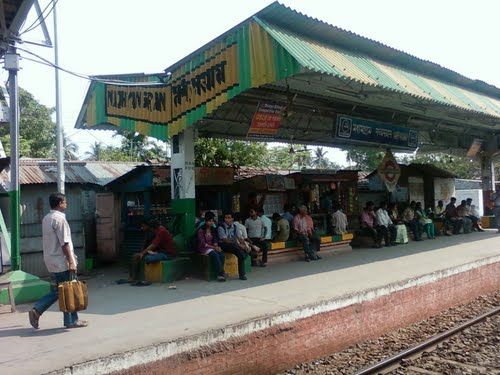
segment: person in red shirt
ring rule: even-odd
[[[173,237],[167,229],[159,224],[158,220],[153,219],[145,221],[140,225],[147,238],[149,234],[152,239],[149,245],[146,240],[144,248],[139,252],[134,255],[131,266],[129,282],[136,281],[142,260],[147,264],[155,263],[172,259],[176,256],[176,252],[173,240]],[[143,281],[141,285],[147,285]]]

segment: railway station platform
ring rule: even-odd
[[[477,296],[500,288],[500,235],[491,230],[484,233],[452,236],[381,249],[358,249],[326,256],[320,261],[280,263],[252,270],[248,281],[232,280],[225,283],[209,282],[197,279],[187,279],[171,284],[156,284],[146,287],[114,284],[114,280],[125,277],[120,271],[107,269],[89,280],[89,309],[79,315],[91,323],[88,328],[71,330],[62,329],[62,315],[55,306],[40,318],[40,330],[34,330],[29,324],[26,313],[31,306],[18,306],[18,313],[9,313],[7,309],[0,311],[0,374],[98,374],[103,373],[146,374],[154,373],[213,374],[225,373],[258,374],[274,373],[298,363],[341,350],[349,345],[425,318],[451,306],[466,302]]]

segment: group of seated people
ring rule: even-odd
[[[439,200],[437,206],[434,210],[430,208],[425,211],[420,202],[412,201],[400,214],[396,203],[381,202],[377,209],[372,201],[367,202],[361,214],[361,230],[366,234],[372,237],[374,241],[373,247],[381,248],[383,239],[385,246],[394,246],[408,241],[407,225],[410,229],[415,241],[421,241],[424,231],[428,239],[436,239],[436,222],[443,223],[443,234],[448,235],[457,234],[461,232],[468,233],[474,230],[483,231],[480,222],[479,214],[471,199],[463,200],[460,205],[456,207],[456,198],[452,197],[449,204],[445,207],[443,201]]]
[[[293,237],[302,244],[306,262],[322,259],[318,254],[320,247],[320,238],[316,235],[313,221],[305,205],[300,207],[295,215],[289,206],[285,206],[283,216],[276,212],[272,216],[272,220],[265,215],[262,209],[250,209],[248,217],[244,220],[240,213],[225,212],[223,216],[223,220],[219,225],[215,221],[215,214],[210,211],[205,212],[203,217],[197,222],[197,251],[201,254],[209,256],[216,270],[218,281],[225,281],[224,267],[225,253],[234,254],[238,259],[238,267],[239,277],[242,281],[247,279],[244,268],[244,259],[249,255],[252,260],[252,266],[266,267],[271,242],[284,242]],[[338,228],[346,228],[347,222],[345,218],[343,227],[340,223]]]

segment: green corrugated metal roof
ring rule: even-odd
[[[255,17],[264,29],[294,57],[301,65],[310,70],[317,72],[331,75],[349,80],[354,80],[365,85],[386,89],[439,103],[500,118],[500,100],[485,95],[481,93],[459,87],[436,78],[417,73],[376,59],[365,54],[344,49],[335,45],[305,37],[299,34]]]

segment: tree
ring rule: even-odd
[[[63,133],[63,146],[64,160],[77,160],[79,159],[78,154],[78,145],[71,140],[67,135]]]
[[[266,145],[262,143],[215,139],[201,138],[195,142],[195,165],[202,167],[229,167],[252,166],[264,166],[267,158],[268,151]]]
[[[363,171],[370,172],[377,169],[385,154],[385,151],[376,150],[372,150],[364,148],[351,148],[347,150],[347,161],[355,163],[355,168]]]
[[[90,151],[87,151],[85,154],[89,160],[98,161],[102,160],[103,155],[105,148],[105,146],[103,146],[102,142],[95,142],[91,147]]]
[[[312,165],[314,168],[321,169],[326,169],[328,168],[330,163],[326,156],[327,152],[322,148],[324,147],[316,147],[314,150],[314,156],[312,160]]]
[[[466,156],[453,155],[445,153],[418,153],[414,156],[403,155],[397,157],[398,161],[406,164],[413,163],[430,164],[442,169],[446,170],[456,175],[460,178],[475,179],[481,179],[481,169],[479,161],[471,159]]]
[[[19,93],[20,121],[20,155],[25,157],[38,158],[49,158],[55,156],[53,155],[55,144],[55,125],[51,117],[55,109],[45,106],[37,101],[34,96],[24,89],[20,88]],[[10,143],[9,126],[4,126],[0,128],[0,138],[8,155],[10,152]]]

